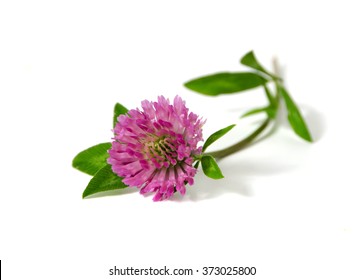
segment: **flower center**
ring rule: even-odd
[[[173,139],[164,136],[153,141],[147,142],[145,144],[145,152],[146,156],[154,162],[163,165],[170,164],[175,165],[177,162],[177,154]]]

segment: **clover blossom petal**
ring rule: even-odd
[[[153,201],[168,199],[176,192],[184,195],[186,191],[185,185],[194,183],[193,179],[197,171],[193,166],[196,156],[201,155],[202,149],[198,144],[202,139],[202,127],[205,122],[185,106],[185,102],[177,95],[172,102],[160,95],[157,102],[151,102],[146,100],[141,103],[142,110],[136,109],[131,110],[125,115],[120,115],[114,129],[114,136],[108,159],[114,173],[123,178],[123,183],[131,187],[139,188],[141,194],[155,193]]]

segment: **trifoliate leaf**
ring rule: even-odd
[[[217,163],[213,157],[209,155],[204,155],[201,160],[202,168],[205,175],[213,179],[219,179],[224,178],[224,177]]]
[[[121,182],[122,179],[113,172],[110,165],[106,164],[103,168],[100,169],[90,181],[83,193],[83,198],[84,198],[93,194],[106,191],[114,190],[126,188],[128,186]]]
[[[90,175],[95,175],[99,169],[105,166],[106,160],[109,156],[108,151],[111,147],[111,143],[103,143],[91,147],[81,152],[73,159],[72,166],[77,169]]]
[[[235,124],[229,126],[219,130],[215,132],[211,135],[208,138],[205,142],[202,149],[202,152],[204,152],[208,146],[209,146],[223,136],[232,129],[235,125]]]
[[[279,89],[279,93],[283,98],[285,102],[288,114],[287,117],[290,124],[295,133],[306,141],[313,142],[311,135],[303,118],[297,106],[292,99],[287,91],[283,86],[279,86],[278,89]]]
[[[232,73],[224,72],[210,75],[198,78],[187,82],[183,85],[192,90],[206,95],[215,96],[221,94],[227,94],[234,93],[255,88],[263,85],[268,82],[265,78],[255,73],[246,72]]]

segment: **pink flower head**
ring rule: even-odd
[[[202,139],[202,127],[204,123],[197,115],[189,111],[184,102],[179,96],[175,97],[172,105],[166,97],[160,96],[157,102],[151,102],[146,100],[142,102],[142,110],[137,109],[131,110],[125,115],[120,115],[114,130],[115,137],[112,143],[112,148],[108,151],[110,156],[108,162],[112,167],[113,172],[124,178],[122,183],[140,188],[140,194],[155,193],[153,200],[158,201],[170,198],[176,190],[183,195],[186,191],[185,184],[193,185],[193,178],[197,171],[192,165],[196,155],[200,155],[202,148],[197,146]]]

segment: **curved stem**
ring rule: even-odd
[[[251,134],[246,138],[235,144],[227,148],[213,152],[207,153],[205,154],[215,157],[216,159],[220,159],[239,151],[247,147],[266,129],[271,121],[276,119],[277,112],[279,108],[280,97],[277,89],[275,99],[276,97],[276,109],[275,107],[276,113],[272,119],[268,116],[266,120]],[[277,58],[273,58],[273,69],[274,73],[279,79],[274,78],[271,80],[275,83],[276,87],[284,81],[280,77],[280,69]],[[273,100],[269,100],[271,106],[273,106],[272,101]]]
[[[246,138],[232,146],[228,147],[228,148],[213,152],[207,153],[205,154],[215,157],[215,158],[220,159],[243,149],[250,145],[252,141],[262,133],[269,124],[270,122],[270,118],[267,118],[255,131]]]

